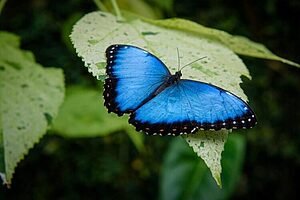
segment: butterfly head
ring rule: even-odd
[[[180,70],[176,72],[175,73],[175,74],[169,77],[169,80],[167,82],[170,84],[172,84],[179,81],[182,75],[181,70]]]
[[[174,72],[176,73],[168,77],[168,80],[166,81],[164,86],[169,86],[179,81],[182,75],[181,71],[180,70],[176,72]]]
[[[182,75],[181,70],[180,70],[176,72],[174,76],[175,76],[176,80],[179,80],[180,79]]]

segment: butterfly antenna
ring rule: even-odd
[[[177,52],[178,66],[178,72],[180,68],[180,59],[179,50],[177,46],[176,50],[177,48]]]
[[[180,71],[184,68],[202,59],[206,58],[206,56],[199,58],[183,66],[179,71]]]

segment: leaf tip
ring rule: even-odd
[[[9,187],[10,189],[10,183],[11,182],[7,181],[5,173],[1,173],[0,171],[0,180],[2,180],[3,185],[6,185],[8,189]]]
[[[220,173],[216,173],[212,175],[214,176],[213,177],[215,180],[220,189],[222,189],[222,182],[221,178]]]

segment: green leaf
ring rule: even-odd
[[[113,114],[108,114],[106,109],[103,105],[102,91],[97,90],[84,87],[77,86],[73,86],[66,89],[66,97],[57,117],[54,121],[52,129],[55,133],[61,135],[65,137],[86,137],[105,136],[114,132],[119,131],[125,130],[129,135],[133,142],[139,150],[143,150],[143,139],[141,134],[136,134],[136,136],[132,136],[133,127],[128,126],[127,118],[120,118]]]
[[[63,100],[64,94],[64,80],[62,71],[60,69],[48,68],[44,68],[35,62],[32,53],[25,51],[19,49],[19,38],[12,34],[0,32],[0,42],[1,46],[0,51],[0,109],[1,113],[0,134],[0,171],[5,183],[10,184],[14,170],[18,163],[35,143],[45,134],[48,127],[57,114],[59,107]]]
[[[105,75],[105,66],[106,60],[104,52],[109,45],[116,43],[123,43],[135,45],[145,49],[149,51],[161,59],[169,68],[174,73],[177,69],[177,57],[176,48],[178,48],[181,56],[180,60],[183,65],[206,55],[206,58],[187,67],[183,71],[183,78],[186,78],[208,82],[231,91],[245,100],[248,100],[239,85],[242,82],[240,77],[243,75],[250,78],[247,68],[235,53],[218,41],[209,37],[200,36],[188,30],[173,30],[162,26],[158,26],[135,17],[130,17],[130,20],[125,21],[121,21],[111,14],[102,12],[94,12],[84,16],[81,20],[76,23],[71,34],[71,39],[78,54],[83,60],[86,66],[91,73],[99,79]],[[223,135],[219,135],[219,143],[215,145],[221,150],[224,146]],[[197,143],[206,142],[205,138],[196,138],[187,135],[187,139],[191,138]],[[205,152],[209,151],[209,145],[203,145],[205,146],[201,151]],[[214,158],[206,158],[207,163]],[[213,174],[218,178],[216,171],[214,169]],[[201,156],[201,153],[197,152],[196,153]],[[219,178],[216,182],[220,183]]]
[[[187,67],[183,71],[183,78],[186,78],[205,81],[226,89],[245,99],[247,99],[239,85],[242,82],[240,76],[243,75],[250,78],[249,72],[239,57],[230,50],[221,44],[209,38],[200,37],[189,32],[173,30],[158,26],[152,25],[137,18],[130,21],[118,21],[115,16],[108,13],[100,12],[94,12],[86,15],[74,25],[71,37],[72,42],[78,54],[82,59],[90,72],[97,77],[105,75],[105,67],[106,59],[104,54],[107,47],[112,44],[123,43],[135,45],[144,48],[160,58],[169,68],[174,73],[177,69],[177,56],[176,49],[178,46],[181,57],[181,63],[185,64],[204,56],[208,57]]]
[[[72,28],[76,21],[77,21],[81,18],[83,14],[78,12],[76,12],[70,16],[66,19],[62,25],[61,34],[62,41],[63,41],[66,46],[70,51],[74,52],[74,49],[71,42],[69,38],[69,36],[72,30]]]
[[[221,174],[222,170],[221,165],[221,154],[224,148],[224,145],[228,135],[228,131],[224,131],[223,130],[219,131],[202,131],[187,137],[188,136],[184,136],[184,137],[188,143],[192,148],[194,152],[196,152],[198,156],[202,158],[208,167],[210,168],[212,175],[216,181],[219,186],[222,187],[221,178]]]
[[[3,45],[10,45],[10,46],[18,48],[20,45],[20,38],[16,35],[9,33],[10,32],[1,31],[0,34],[0,44]]]
[[[142,0],[120,0],[122,1],[118,1],[118,7],[119,5],[120,9],[125,10],[131,12],[137,13],[139,15],[150,18],[154,19],[160,17],[161,14],[160,14],[158,9],[153,9],[146,1]],[[108,1],[104,1],[105,5],[109,8],[111,5],[111,0],[106,0]],[[104,10],[100,9],[101,10],[103,11]]]
[[[231,134],[228,138],[222,157],[223,172],[222,176],[224,183],[224,187],[220,190],[214,183],[209,171],[202,160],[201,161],[181,139],[175,139],[170,146],[164,160],[160,185],[160,199],[165,200],[165,199],[172,200],[183,199],[187,200],[192,199],[200,199],[211,200],[228,199],[234,190],[241,174],[241,167],[243,162],[245,149],[245,142],[244,137],[235,134]]]
[[[163,0],[165,1],[157,0],[153,0],[155,1],[155,5],[156,4],[163,9],[169,12],[171,12],[173,10],[174,0]]]
[[[150,23],[155,25],[177,30],[188,31],[202,37],[210,38],[219,42],[229,48],[236,53],[247,56],[267,59],[279,61],[293,66],[300,67],[299,64],[280,57],[274,54],[263,45],[259,43],[252,41],[245,37],[241,36],[235,36],[231,35],[224,31],[206,27],[191,21],[186,20],[177,18],[162,20],[152,20],[144,18],[143,20]]]
[[[137,134],[137,133],[133,127],[129,126],[127,126],[126,131],[126,132],[133,143],[137,149],[141,152],[145,150],[144,141],[144,135],[142,134]]]

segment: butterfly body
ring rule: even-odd
[[[153,93],[154,94],[149,95],[149,97],[144,101],[140,104],[141,106],[145,104],[147,102],[152,99],[167,88],[168,87],[172,85],[177,83],[180,79],[181,75],[182,77],[181,71],[176,72],[174,75],[171,75],[168,77],[166,79]]]
[[[156,57],[152,54],[144,50],[134,46],[126,45],[113,45],[107,48],[106,53],[107,61],[106,72],[108,76],[105,81],[104,100],[109,112],[114,112],[120,116],[126,113],[131,115],[128,122],[135,126],[137,131],[142,131],[152,135],[176,135],[192,133],[198,130],[214,130],[240,128],[250,128],[254,126],[256,122],[255,116],[248,104],[238,97],[227,91],[216,86],[202,82],[185,79],[181,79],[182,73],[179,71],[172,75],[166,66]]]

